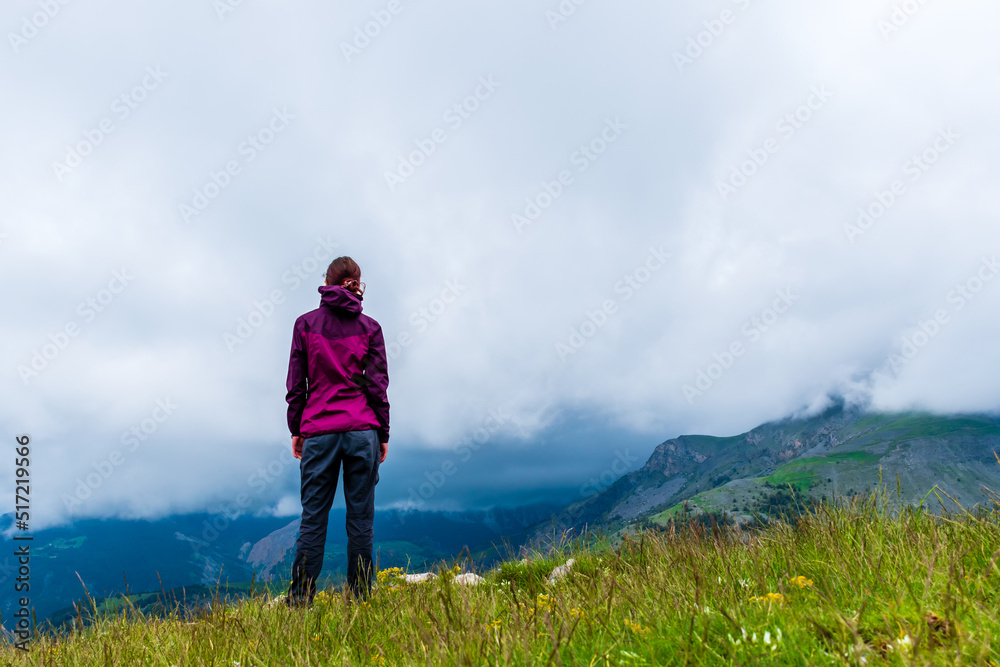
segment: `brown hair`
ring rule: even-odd
[[[330,286],[341,286],[360,296],[364,294],[364,284],[360,282],[361,276],[361,270],[359,265],[351,258],[346,256],[336,258],[332,261],[328,268],[326,276],[326,283]]]

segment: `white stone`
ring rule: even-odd
[[[571,571],[576,559],[570,558],[565,564],[557,567],[551,572],[547,580],[549,584],[555,584],[566,576]]]
[[[477,585],[485,581],[484,578],[472,572],[456,575],[452,582],[462,585]]]

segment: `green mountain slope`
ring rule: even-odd
[[[136,594],[174,589],[213,589],[218,585],[235,587],[252,580],[277,584],[289,577],[299,523],[286,518],[242,516],[231,520],[221,515],[194,514],[170,516],[155,520],[90,519],[34,532],[31,550],[32,581],[31,602],[39,621],[56,612],[63,613],[87,594],[100,599],[117,597],[127,590]],[[491,544],[511,541],[558,508],[543,502],[530,506],[461,512],[377,511],[375,525],[377,559],[380,567],[405,566],[427,568],[471,550],[473,554]],[[323,573],[334,583],[344,577],[347,563],[343,508],[332,511]],[[8,629],[19,600],[12,585],[18,566],[14,544],[7,535],[0,542],[7,556],[0,555],[0,583],[6,582],[0,594],[0,618]],[[10,527],[12,515],[0,515],[0,532]]]
[[[938,416],[920,413],[873,414],[836,406],[815,417],[772,422],[733,437],[683,436],[661,443],[641,469],[626,475],[605,490],[561,512],[533,532],[534,543],[586,528],[612,530],[643,520],[664,521],[680,510],[685,500],[693,511],[725,511],[747,519],[776,487],[788,489],[802,497],[819,499],[854,494],[876,487],[881,469],[884,482],[895,490],[898,476],[900,498],[905,502],[919,502],[935,487],[967,506],[983,501],[982,486],[1000,490],[1000,463],[993,452],[1000,452],[1000,419],[986,416]]]

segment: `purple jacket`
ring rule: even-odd
[[[388,376],[386,351],[381,327],[374,319],[362,314],[361,298],[340,286],[318,288],[322,298],[320,307],[301,316],[295,322],[287,380],[288,426],[293,436],[311,437],[328,433],[375,429],[381,442],[387,442],[389,435],[389,404],[387,398]]]

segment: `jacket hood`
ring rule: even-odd
[[[340,286],[321,286],[318,290],[321,295],[321,305],[348,312],[354,314],[360,314],[362,311],[362,298],[355,294]]]

